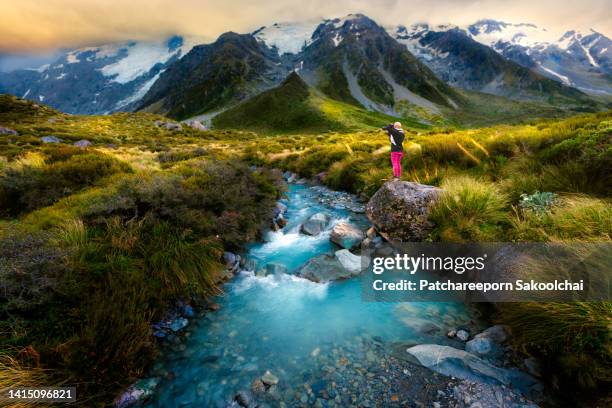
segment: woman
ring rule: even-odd
[[[390,124],[383,128],[383,130],[386,130],[389,136],[391,144],[391,159],[393,170],[393,175],[395,179],[401,178],[401,162],[403,155],[403,143],[405,135],[400,122],[395,122],[394,124]]]

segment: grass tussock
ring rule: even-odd
[[[568,386],[570,390],[586,392],[606,388],[612,379],[612,350],[610,346],[612,329],[612,302],[574,302],[572,303],[528,303],[506,304],[501,306],[501,319],[512,327],[513,342],[527,352],[536,354],[545,359],[545,366],[551,371],[546,373],[561,390]]]
[[[509,221],[507,213],[508,202],[504,194],[494,184],[463,176],[447,179],[442,183],[443,193],[431,209],[431,218],[437,226],[433,236],[441,240],[454,242],[471,241],[479,241],[483,242],[496,240],[500,238],[502,229]]]

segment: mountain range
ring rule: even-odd
[[[407,112],[420,112],[420,116],[441,115],[473,106],[471,92],[577,110],[595,110],[604,106],[612,92],[609,39],[602,34],[593,32],[587,35],[569,32],[555,42],[547,41],[547,32],[528,24],[511,24],[485,19],[467,27],[418,25],[383,27],[364,15],[352,14],[342,18],[286,24],[277,23],[246,34],[224,33],[214,43],[197,45],[197,39],[175,36],[160,42],[130,42],[79,49],[65,53],[52,63],[35,69],[22,69],[0,74],[0,91],[45,103],[69,113],[106,113],[124,110],[141,110],[160,113],[179,119],[195,117],[206,120],[255,96],[278,87],[301,89],[303,85],[294,78],[287,86],[286,78],[294,71],[311,90],[310,94],[363,109],[394,116],[405,116]]]

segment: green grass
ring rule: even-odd
[[[312,134],[336,131],[351,131],[378,128],[381,124],[393,122],[399,119],[394,117],[366,110],[357,106],[325,97],[319,92],[309,87],[297,74],[293,73],[278,87],[262,93],[244,102],[217,115],[213,120],[214,127],[222,129],[243,129],[253,130],[266,134]],[[405,119],[406,125],[422,129],[427,127],[416,120]]]

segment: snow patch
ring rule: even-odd
[[[143,42],[130,44],[127,56],[114,63],[107,65],[100,69],[101,72],[104,76],[113,77],[111,81],[123,84],[130,82],[147,73],[158,63],[166,63],[169,59],[178,54],[182,56],[190,50],[195,44],[185,45],[170,52],[165,41],[157,43],[147,43]]]
[[[280,55],[287,53],[296,54],[300,52],[304,46],[309,44],[313,33],[321,21],[319,20],[312,20],[298,23],[276,23],[270,26],[261,28],[252,34],[259,40],[264,43],[269,47],[276,47]]]
[[[138,90],[128,97],[118,102],[115,107],[119,109],[130,104],[139,100],[145,95],[157,80],[163,71],[161,71],[153,77],[142,85]]]
[[[540,68],[552,75],[558,78],[566,85],[570,86],[572,84],[571,83],[570,79],[566,76],[560,74],[548,68],[543,65],[540,65]]]
[[[336,47],[342,42],[343,38],[340,34],[340,33],[337,32],[332,40],[334,44],[334,47]]]

